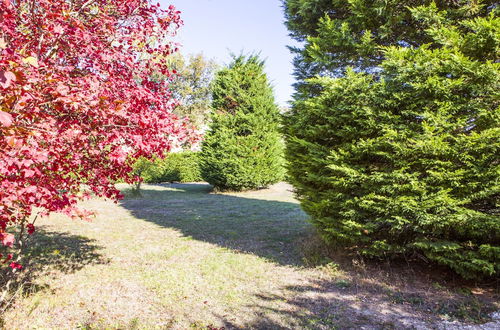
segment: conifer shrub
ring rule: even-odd
[[[156,158],[158,159],[150,160],[143,158],[139,158],[134,165],[134,173],[142,178],[145,183],[179,182],[183,183],[190,182],[196,182],[203,181],[201,176],[199,152],[189,151],[184,151],[167,154],[164,159]]]
[[[162,171],[159,180],[162,182],[179,182],[183,183],[190,182],[196,182],[203,181],[201,176],[199,152],[187,151],[168,154],[161,164]]]
[[[280,116],[278,108],[275,102],[272,89],[264,72],[264,62],[256,56],[240,56],[234,58],[231,64],[217,73],[212,86],[212,104],[211,123],[202,145],[202,160],[201,165],[203,178],[218,190],[225,190],[238,191],[263,188],[280,181],[283,177],[283,146],[279,129]]]
[[[148,183],[159,183],[158,179],[161,175],[161,159],[157,158],[151,160],[143,157],[139,157],[132,165],[133,169],[133,175],[136,175],[141,178],[143,182]]]
[[[465,278],[476,278],[500,275],[500,66],[500,21],[493,9],[490,14],[456,22],[445,19],[445,13],[432,5],[412,8],[411,15],[424,27],[430,42],[414,48],[398,46],[383,47],[383,58],[375,74],[348,69],[341,77],[315,77],[302,83],[314,86],[314,93],[297,97],[293,108],[285,118],[288,170],[304,210],[308,212],[324,239],[332,244],[353,247],[362,254],[372,257],[395,257],[405,255],[419,255],[452,269]]]

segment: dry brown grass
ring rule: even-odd
[[[368,265],[357,259],[341,257],[333,254],[310,237],[312,230],[298,204],[293,198],[288,185],[280,184],[266,190],[244,193],[212,194],[206,184],[185,184],[181,185],[144,185],[141,196],[127,196],[119,205],[103,200],[90,200],[84,206],[99,212],[93,222],[72,221],[60,215],[43,220],[42,227],[31,247],[33,281],[27,284],[3,315],[4,326],[8,329],[55,329],[68,328],[145,329],[166,328],[181,329],[238,328],[271,329],[307,328],[314,329],[370,329],[452,327],[463,323],[442,323],[449,319],[468,323],[489,321],[487,315],[496,308],[496,290],[457,281],[448,283],[433,278],[428,270],[397,265]]]

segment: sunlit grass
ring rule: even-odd
[[[399,271],[371,270],[353,261],[353,267],[329,258],[318,240],[311,240],[312,229],[287,185],[280,184],[270,189],[244,193],[214,194],[206,184],[180,184],[176,185],[144,185],[140,195],[132,195],[125,184],[120,186],[127,197],[118,204],[102,200],[91,200],[81,206],[97,211],[97,217],[91,222],[71,220],[59,214],[43,220],[29,250],[32,261],[28,267],[34,273],[33,280],[21,287],[15,300],[3,316],[4,326],[8,329],[26,329],[30,328],[139,329],[167,328],[182,329],[206,329],[211,327],[269,329],[284,328],[302,328],[319,329],[373,327],[398,327],[407,322],[422,326],[442,315],[477,321],[483,320],[492,306],[478,301],[475,297],[452,293],[446,283],[436,288],[436,283],[431,281],[418,282],[420,277]],[[447,308],[434,311],[434,303],[439,300]]]

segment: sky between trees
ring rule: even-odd
[[[184,25],[179,32],[177,39],[182,45],[181,51],[185,54],[202,52],[206,57],[215,59],[220,65],[230,62],[230,52],[238,54],[242,51],[246,53],[253,52],[260,52],[261,57],[266,59],[266,71],[274,88],[277,103],[281,106],[285,106],[290,99],[293,92],[292,85],[294,81],[293,74],[292,56],[286,46],[294,43],[288,36],[288,32],[283,24],[284,18],[280,0],[276,0],[160,0],[162,7],[167,8],[171,3],[182,12],[181,17],[184,21]]]

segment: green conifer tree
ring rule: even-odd
[[[202,177],[219,190],[227,190],[238,191],[263,188],[279,181],[283,178],[283,147],[279,131],[279,112],[274,100],[273,91],[264,72],[264,62],[257,56],[240,56],[234,58],[231,64],[217,73],[212,88],[213,93],[212,97],[213,101],[210,127],[205,136],[202,148]]]
[[[500,272],[500,61],[500,23],[497,6],[488,1],[399,1],[400,14],[383,18],[387,24],[377,24],[377,11],[372,7],[392,1],[365,1],[359,0],[333,5],[325,12],[343,14],[341,25],[338,17],[318,16],[319,26],[308,40],[303,55],[322,68],[319,77],[303,80],[293,108],[285,120],[289,173],[303,207],[311,215],[321,234],[329,243],[354,247],[367,256],[380,257],[417,254],[450,268],[465,277],[499,276]],[[360,26],[372,26],[371,32],[360,35]],[[319,2],[288,0],[288,4],[311,4]],[[405,29],[396,31],[391,28],[404,23]],[[300,18],[288,24],[301,24]],[[335,30],[336,26],[344,27],[342,31]]]

